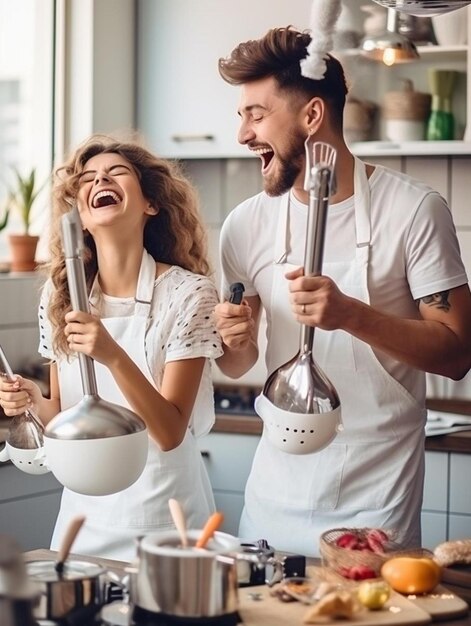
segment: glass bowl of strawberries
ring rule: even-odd
[[[390,534],[381,529],[371,528],[339,528],[327,531],[322,534],[320,540],[320,553],[323,565],[328,567],[345,578],[356,581],[379,577],[381,568],[384,562],[400,547],[391,540]]]

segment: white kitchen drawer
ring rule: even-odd
[[[426,451],[425,456],[425,472],[424,495],[422,509],[429,511],[447,512],[448,474],[448,453],[444,452]]]
[[[62,487],[55,477],[50,473],[39,475],[32,475],[21,471],[10,463],[0,463],[0,505],[4,500],[19,499],[25,497],[55,490],[60,491]]]
[[[447,540],[447,516],[446,512],[442,513],[423,511],[421,515],[422,535],[422,546],[432,550],[439,544]]]
[[[253,435],[244,435],[224,433],[211,433],[197,441],[204,457],[207,470],[214,490],[232,491],[244,493],[246,482],[251,466],[254,453],[260,437]]]
[[[450,513],[459,513],[471,515],[471,491],[469,482],[471,475],[471,454],[466,454],[452,453],[450,459],[450,503],[449,507]],[[469,534],[471,537],[471,530]]]
[[[449,540],[462,539],[467,539],[471,537],[471,516],[463,515],[451,514],[449,517],[449,529],[448,538]]]

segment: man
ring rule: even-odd
[[[311,37],[290,28],[272,29],[260,40],[240,44],[227,59],[220,59],[219,72],[227,82],[241,86],[239,141],[261,157],[264,192],[240,204],[228,217],[220,234],[224,297],[228,298],[230,282],[239,281],[246,285],[245,301],[240,305],[223,302],[214,310],[225,350],[217,362],[224,373],[236,379],[250,369],[258,358],[257,335],[262,307],[268,316],[266,364],[270,373],[297,354],[300,322],[315,327],[314,357],[337,389],[341,403],[344,429],[329,446],[316,454],[298,455],[283,453],[262,436],[248,481],[239,534],[248,539],[266,538],[276,549],[317,555],[320,533],[334,527],[379,527],[391,532],[395,540],[405,546],[420,546],[420,518],[424,471],[425,371],[460,380],[471,366],[471,297],[449,209],[443,199],[429,187],[402,174],[379,166],[365,165],[353,156],[343,140],[342,117],[347,90],[341,63],[328,55],[324,77],[316,80],[302,76],[299,61],[306,56]],[[337,150],[336,189],[329,207],[322,276],[303,277],[303,269],[308,193],[304,188],[305,158],[304,142],[309,138],[329,143]]]

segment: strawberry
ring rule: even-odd
[[[356,535],[350,532],[346,532],[341,535],[337,538],[335,542],[338,547],[349,549],[356,549],[357,543],[358,543],[358,539]]]
[[[371,550],[376,553],[380,554],[384,554],[385,550],[384,547],[388,540],[388,536],[382,530],[378,529],[372,529],[368,531],[366,536],[366,540]]]

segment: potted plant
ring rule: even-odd
[[[15,209],[19,214],[21,218],[23,226],[23,234],[9,234],[9,242],[11,254],[11,271],[17,272],[32,271],[36,268],[35,256],[39,237],[29,233],[32,216],[32,208],[41,189],[37,185],[35,168],[32,168],[28,175],[22,176],[15,168],[16,186],[10,190],[5,217],[5,226],[8,221],[8,217],[11,209]]]

